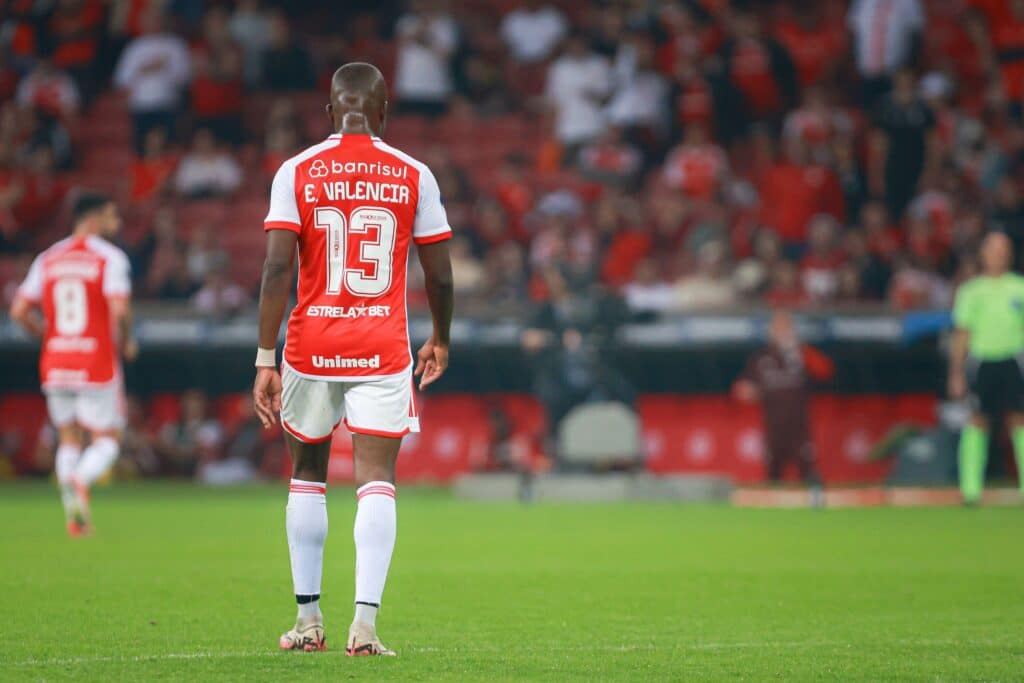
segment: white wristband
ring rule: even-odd
[[[276,368],[276,349],[273,348],[269,349],[258,347],[255,363],[255,367],[263,367]]]

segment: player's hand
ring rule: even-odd
[[[757,401],[759,397],[759,393],[755,384],[748,380],[738,380],[734,386],[734,396],[740,401],[746,403],[751,403]]]
[[[417,354],[417,363],[413,374],[421,378],[419,387],[421,391],[440,377],[447,368],[449,351],[448,345],[442,344],[432,338],[421,347]]]
[[[124,342],[122,353],[125,360],[130,363],[135,361],[139,353],[139,347],[138,343],[133,337]]]
[[[953,400],[961,400],[967,395],[967,386],[966,379],[963,373],[959,372],[951,372],[948,379],[948,385],[947,389],[948,397]]]
[[[275,424],[281,408],[282,380],[276,368],[264,367],[258,367],[253,390],[254,405],[258,417],[265,428],[269,428]]]

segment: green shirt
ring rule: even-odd
[[[953,312],[953,319],[955,327],[969,331],[969,355],[980,360],[1002,360],[1015,356],[1024,350],[1024,277],[1013,273],[1007,273],[998,277],[978,276],[962,284],[956,294]]]

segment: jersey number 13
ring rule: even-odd
[[[317,207],[314,212],[315,227],[326,231],[326,268],[327,274],[326,293],[331,294],[340,294],[343,287],[355,296],[374,297],[382,295],[390,288],[392,276],[391,270],[392,258],[396,240],[397,221],[393,213],[386,209],[374,207],[360,207],[353,210],[347,218],[341,210],[334,207]],[[348,238],[358,235],[365,236],[358,244],[358,253],[354,253],[350,263],[348,257]]]

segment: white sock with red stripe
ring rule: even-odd
[[[354,526],[354,536],[356,551],[356,563],[355,620],[374,626],[376,616],[381,600],[394,547],[396,535],[396,519],[395,488],[393,484],[383,481],[372,481],[357,489],[357,510]]]
[[[322,619],[319,605],[323,559],[323,551],[328,529],[328,519],[326,507],[326,483],[291,479],[288,502],[286,509],[286,525],[294,589],[298,606],[298,618],[302,620]]]
[[[94,438],[89,447],[85,449],[74,472],[74,478],[82,485],[89,487],[97,480],[113,465],[119,454],[119,444],[117,440],[108,436]]]

